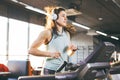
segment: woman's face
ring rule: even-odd
[[[57,20],[55,21],[61,26],[66,26],[67,24],[67,19],[66,12],[65,11],[61,11],[58,15],[59,16]]]

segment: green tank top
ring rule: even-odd
[[[68,57],[66,49],[66,46],[67,48],[70,43],[70,40],[68,36],[67,31],[64,31],[64,29],[61,35],[57,35],[53,33],[52,35],[52,39],[51,40],[48,44],[47,46],[47,50],[51,52],[59,51],[61,53],[61,57],[59,58],[55,58],[47,57],[46,60],[44,67],[45,68],[52,70],[55,70],[56,71],[59,66],[64,62],[62,61],[67,61]]]

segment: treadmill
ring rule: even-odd
[[[93,52],[83,61],[81,61],[76,65],[71,66],[75,69],[74,70],[70,70],[63,72],[56,72],[55,74],[51,75],[43,75],[27,76],[21,76],[17,79],[20,80],[49,80],[47,79],[52,80],[87,80],[102,79],[106,78],[110,71],[111,67],[110,62],[110,58],[115,49],[115,45],[109,42],[103,42],[98,45],[100,46],[97,46]],[[62,68],[66,66],[65,65],[63,66],[62,64]]]

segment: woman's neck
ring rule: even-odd
[[[60,34],[62,34],[63,30],[63,27],[59,26],[57,26],[57,32]]]

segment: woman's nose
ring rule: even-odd
[[[65,20],[67,20],[67,17],[64,17]]]

